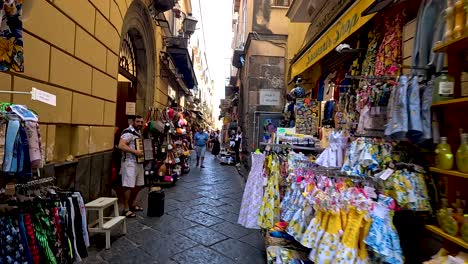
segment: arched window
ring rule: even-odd
[[[133,43],[130,35],[127,33],[121,43],[121,45],[119,57],[119,73],[123,75],[126,78],[135,83],[137,74],[136,69],[136,61],[134,44]]]

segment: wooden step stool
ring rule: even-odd
[[[115,226],[121,223],[123,224],[122,229],[122,233],[125,234],[127,233],[126,218],[125,216],[120,216],[119,214],[118,199],[110,197],[101,197],[97,199],[86,204],[86,212],[93,211],[98,211],[98,219],[94,221],[88,221],[93,224],[87,226],[90,233],[105,233],[106,237],[106,249],[111,249],[110,238],[111,229]],[[114,217],[104,217],[104,210],[110,206],[114,206]]]

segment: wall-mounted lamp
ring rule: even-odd
[[[366,50],[361,48],[353,49],[351,48],[349,44],[348,44],[343,43],[339,45],[334,49],[339,53],[356,53],[364,50]]]
[[[196,25],[198,21],[194,18],[190,12],[188,15],[189,16],[186,16],[183,22],[183,32],[189,36],[193,34],[194,33],[196,29]]]

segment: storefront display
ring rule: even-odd
[[[143,142],[145,142],[144,152],[149,152],[154,155],[145,155],[145,173],[146,183],[151,186],[172,186],[177,182],[178,178],[190,171],[189,158],[190,160],[191,130],[191,114],[179,108],[168,107],[163,109],[150,109],[146,116]]]
[[[350,33],[344,43],[357,49],[346,53],[341,51],[326,53],[329,47],[322,45],[328,31],[290,67],[295,74],[316,66],[321,76],[300,75],[310,84],[315,83],[310,98],[294,100],[296,133],[320,136],[321,155],[304,156],[299,149],[273,146],[262,153],[263,166],[255,164],[256,171],[251,171],[243,201],[250,212],[258,212],[249,218],[266,232],[268,263],[381,263],[420,263],[434,256],[429,263],[449,263],[453,259],[464,260],[467,245],[466,203],[468,193],[463,188],[466,184],[468,162],[465,158],[468,127],[459,114],[466,112],[468,99],[462,98],[463,78],[462,72],[466,63],[466,29],[462,22],[468,17],[461,1],[422,1],[420,9],[413,3],[401,1],[379,11],[376,17],[364,16],[364,20],[373,22],[360,24],[358,32]],[[430,250],[431,240],[442,236],[445,253],[436,255]],[[263,201],[247,202],[253,189],[258,197],[261,183]],[[349,11],[368,3],[359,0]],[[448,68],[444,68],[444,52],[448,54]],[[311,102],[317,102],[318,108],[311,108]],[[345,18],[350,14],[346,12],[341,18]],[[286,139],[276,143],[287,143]],[[438,15],[444,11],[446,16]],[[445,26],[446,32],[440,29]]]

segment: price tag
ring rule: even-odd
[[[393,174],[394,170],[390,169],[386,169],[379,177],[383,180],[386,180]]]
[[[263,177],[263,186],[267,186],[268,182],[268,178],[267,177]]]

